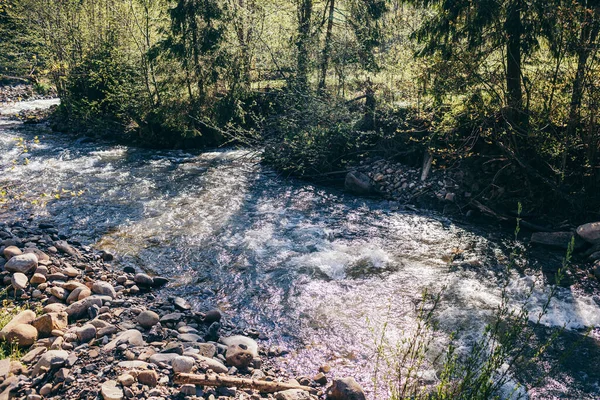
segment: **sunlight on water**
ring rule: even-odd
[[[70,139],[35,127],[11,126],[0,131],[0,161],[5,168],[16,159],[23,161],[14,140],[21,137],[30,142],[29,163],[19,162],[2,176],[4,182],[22,183],[20,188],[30,199],[59,188],[82,191],[83,195],[52,200],[46,208],[32,207],[21,213],[39,218],[53,217],[62,232],[115,253],[121,266],[128,265],[174,278],[173,293],[185,296],[201,311],[218,305],[237,326],[257,328],[268,336],[268,342],[289,348],[291,352],[282,362],[299,374],[313,375],[320,364],[331,363],[337,375],[352,374],[369,387],[372,369],[375,332],[389,321],[389,337],[399,339],[414,326],[416,309],[423,291],[444,292],[438,313],[442,338],[459,329],[466,341],[476,339],[500,301],[498,274],[508,258],[504,235],[455,224],[441,216],[390,211],[387,202],[344,195],[336,191],[282,178],[259,165],[256,158],[243,151],[215,151],[206,153],[146,150]],[[600,326],[600,308],[593,298],[562,288],[541,323],[575,329]],[[508,288],[514,307],[518,307],[537,280],[530,307],[532,321],[544,303],[548,289],[538,289],[540,276],[515,276]],[[36,135],[41,137],[39,145],[31,142]]]

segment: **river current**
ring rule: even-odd
[[[4,221],[15,216],[52,221],[62,233],[94,247],[115,253],[117,267],[131,266],[148,273],[168,276],[172,281],[168,293],[186,298],[198,311],[219,308],[233,325],[262,332],[264,346],[280,346],[290,352],[281,359],[281,364],[300,375],[314,375],[321,364],[331,365],[334,376],[353,375],[370,391],[376,362],[375,343],[384,325],[390,341],[399,340],[414,329],[416,313],[423,291],[443,292],[436,314],[441,344],[453,331],[459,331],[464,347],[477,338],[500,301],[500,282],[510,252],[517,246],[523,254],[521,272],[513,272],[508,292],[512,303],[517,307],[534,287],[528,308],[534,321],[550,290],[540,270],[545,267],[557,268],[562,255],[550,253],[533,258],[527,245],[515,244],[509,231],[454,222],[439,214],[404,210],[385,200],[356,197],[337,190],[281,177],[261,163],[257,155],[244,150],[189,151],[141,149],[53,133],[45,126],[31,126],[0,119],[0,183],[9,187],[8,201],[0,215]],[[600,398],[598,362],[600,355],[595,327],[600,326],[600,310],[594,294],[563,286],[551,303],[539,335],[564,326],[556,352],[545,362],[561,366],[537,388],[525,391],[517,383],[528,383],[527,378],[513,377],[507,390],[513,397],[550,398]],[[51,101],[0,106],[0,115],[28,108],[47,106]],[[559,355],[571,343],[578,343],[575,357],[561,362]],[[370,393],[371,398],[384,399],[386,395]],[[434,368],[422,375],[435,377]],[[588,337],[582,333],[588,328],[593,329]]]

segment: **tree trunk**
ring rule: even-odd
[[[563,151],[561,167],[562,177],[564,180],[564,177],[570,140],[575,134],[580,121],[580,109],[583,95],[586,67],[593,45],[599,33],[600,23],[596,22],[593,17],[594,16],[591,12],[587,13],[580,32],[580,37],[577,54],[577,69],[573,84],[569,113],[569,117],[563,145]]]
[[[329,14],[327,26],[326,31],[325,42],[322,57],[321,65],[320,78],[318,88],[321,91],[325,89],[326,85],[326,78],[329,59],[329,54],[331,46],[332,32],[333,28],[335,5],[335,0],[329,0]]]
[[[522,72],[521,64],[522,38],[522,33],[523,29],[521,17],[521,9],[522,5],[521,0],[512,0],[508,6],[507,17],[505,23],[505,28],[507,36],[507,42],[506,63],[507,67],[506,74],[507,98],[508,112],[508,122],[514,126],[517,130],[523,130],[526,125],[526,116],[523,110],[523,101],[521,80]]]
[[[312,0],[300,0],[298,6],[298,34],[297,47],[298,51],[297,58],[297,66],[296,83],[300,90],[304,91],[308,89],[308,81],[309,45],[312,11]]]

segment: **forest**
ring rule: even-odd
[[[577,214],[598,206],[600,126],[598,122],[600,5],[588,0],[553,0],[549,1],[329,0],[262,1],[258,0],[101,0],[97,1],[3,0],[0,16],[0,74],[7,77],[25,77],[40,87],[55,87],[61,99],[60,129],[83,130],[86,126],[123,140],[133,140],[155,147],[221,146],[230,144],[261,147],[265,160],[288,174],[324,178],[364,158],[377,156],[420,166],[423,152],[430,154],[436,167],[483,171],[481,197],[514,208],[515,200],[531,203],[529,208],[551,209],[557,205]]]

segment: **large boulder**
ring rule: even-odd
[[[577,228],[577,234],[583,239],[587,242],[594,244],[600,243],[600,222],[593,222],[582,225]]]
[[[115,336],[117,337],[103,347],[104,351],[111,351],[115,349],[119,345],[124,343],[129,345],[133,347],[138,346],[143,346],[145,343],[143,338],[141,332],[135,329],[131,329],[122,332]]]
[[[0,332],[0,339],[5,340],[8,333],[15,327],[22,324],[31,324],[36,318],[36,313],[30,310],[25,310],[15,316]]]
[[[372,188],[370,178],[366,175],[362,173],[355,171],[351,171],[346,174],[344,185],[346,190],[358,194],[366,194],[371,192]]]
[[[233,366],[239,369],[243,369],[248,367],[251,364],[254,357],[253,353],[248,350],[248,347],[242,344],[236,344],[228,346],[226,354],[226,361],[228,365]]]
[[[327,392],[327,400],[367,400],[364,392],[360,385],[352,378],[343,378],[341,379],[335,379],[332,385]]]
[[[20,324],[13,327],[7,332],[5,336],[5,340],[10,343],[16,343],[20,347],[28,347],[32,345],[37,341],[38,337],[38,333],[35,327],[31,325],[27,324]]]
[[[18,272],[26,274],[38,267],[38,259],[36,255],[31,253],[26,253],[28,254],[23,254],[14,256],[5,264],[4,269],[10,272]]]

